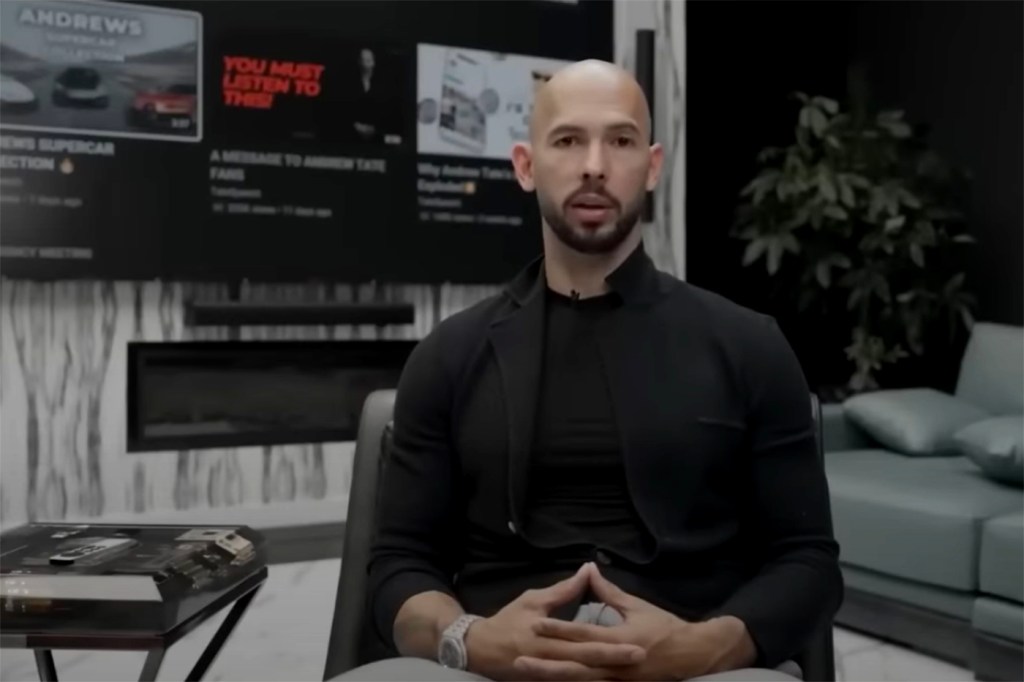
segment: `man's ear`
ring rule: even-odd
[[[656,143],[651,146],[651,156],[646,185],[647,191],[653,191],[656,187],[660,178],[664,159],[664,152],[661,143]]]
[[[535,187],[532,164],[532,149],[528,143],[519,142],[514,144],[512,151],[512,162],[518,182],[523,190],[527,192],[534,192]]]

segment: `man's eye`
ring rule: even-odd
[[[626,136],[620,136],[614,139],[615,146],[622,147],[626,147],[633,146],[634,142],[633,138]]]
[[[556,139],[553,146],[560,147],[567,147],[572,146],[575,142],[575,137],[571,136],[564,136]]]

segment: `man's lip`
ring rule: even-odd
[[[610,200],[603,196],[591,194],[587,194],[575,197],[571,203],[572,206],[595,208],[612,208],[614,204]]]

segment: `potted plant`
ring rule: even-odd
[[[913,354],[920,356],[943,324],[952,339],[961,324],[970,329],[975,300],[965,287],[962,248],[974,240],[965,231],[963,212],[966,175],[951,168],[931,151],[899,110],[868,114],[862,105],[846,112],[831,98],[794,93],[800,105],[793,143],[783,148],[769,147],[758,153],[758,173],[741,191],[733,235],[747,242],[742,262],[746,267],[762,263],[771,278],[785,282],[800,312],[839,313],[849,330],[849,344],[844,351],[854,367],[845,390],[855,392],[878,388],[878,371]]]

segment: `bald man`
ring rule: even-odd
[[[772,320],[657,271],[643,249],[639,217],[644,196],[658,181],[664,154],[651,143],[649,106],[633,77],[611,64],[588,60],[561,70],[537,92],[528,144],[516,144],[511,157],[521,187],[536,193],[543,224],[544,255],[521,273],[502,294],[444,321],[416,348],[400,380],[394,418],[394,446],[381,483],[378,526],[369,569],[370,616],[381,644],[394,658],[359,668],[342,680],[792,680],[779,670],[838,609],[842,589],[824,472],[816,454],[809,392],[796,359]]]

